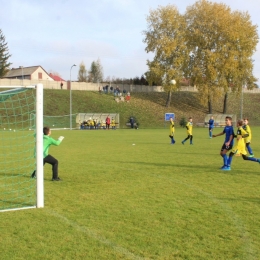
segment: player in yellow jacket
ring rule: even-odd
[[[174,121],[172,117],[170,119],[170,132],[169,136],[171,139],[171,144],[175,144],[174,133],[175,132]]]
[[[251,147],[250,146],[251,141],[252,139],[252,135],[250,126],[248,124],[248,118],[245,118],[244,120],[243,129],[250,135],[244,139],[246,146],[247,149],[250,155],[248,156],[250,157],[254,157],[254,155]]]
[[[260,163],[260,159],[255,158],[246,156],[247,152],[246,151],[246,147],[244,139],[248,137],[249,135],[243,128],[243,120],[238,120],[237,122],[237,126],[238,128],[235,136],[236,140],[236,144],[235,145],[231,151],[229,155],[228,162],[226,163],[228,163],[227,167],[226,167],[221,170],[231,170],[231,165],[233,156],[236,154],[242,154],[242,158],[245,160],[247,160]]]
[[[187,134],[188,135],[187,138],[185,138],[182,142],[183,146],[185,142],[189,139],[190,139],[190,145],[194,144],[193,143],[192,127],[193,127],[192,117],[190,117],[189,120],[190,121],[186,124]]]
[[[112,118],[111,121],[111,127],[112,129],[116,129],[116,123],[114,118]]]

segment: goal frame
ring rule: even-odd
[[[36,180],[36,206],[9,209],[1,210],[1,212],[8,211],[21,210],[31,208],[43,208],[44,206],[44,185],[43,158],[43,84],[36,84],[38,85],[24,86],[0,86],[1,89],[5,88],[6,89],[26,88],[35,89],[36,91],[36,103],[35,107],[36,111],[36,164],[37,179]]]

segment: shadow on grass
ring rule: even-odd
[[[246,175],[244,176],[251,175],[249,176],[255,175],[259,176],[260,173],[255,171],[250,171],[250,173],[246,167],[245,165],[245,170],[244,170],[240,168],[238,169],[237,167],[237,169],[233,167],[230,167],[233,169],[229,171],[221,171],[227,175]],[[257,167],[259,167],[258,165]]]
[[[241,197],[238,197],[234,198],[221,198],[221,200],[224,200],[230,202],[232,201],[236,202],[240,201],[241,202],[247,202],[260,204],[260,198],[255,198]]]
[[[5,177],[5,179],[16,178],[27,178],[33,180],[31,181],[35,180],[36,182],[36,178],[31,178],[31,174],[33,173],[27,174],[21,174],[5,173],[0,173],[0,177],[1,176]],[[52,178],[44,177],[44,181],[52,181]],[[4,179],[3,177],[2,180]]]
[[[144,162],[138,161],[140,162],[134,161],[135,162],[127,161],[127,163],[132,164],[146,165],[160,167],[171,167],[175,166],[173,167],[185,168],[189,169],[194,167],[199,167],[201,169],[206,169],[210,170],[208,166],[209,165],[192,165],[192,167],[190,165],[184,164],[176,164],[175,162],[171,163],[167,164],[169,163],[154,163]],[[126,164],[125,160],[124,163],[122,160],[122,163]],[[118,163],[119,161],[115,161],[116,164],[116,162]]]

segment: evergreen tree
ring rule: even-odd
[[[97,61],[93,61],[91,65],[91,67],[89,73],[89,81],[91,81],[95,83],[100,82],[104,81],[103,80],[103,68],[99,59]]]
[[[8,52],[8,47],[6,42],[5,41],[5,36],[3,34],[1,28],[0,30],[0,78],[4,77],[8,71],[11,64],[8,60],[11,56]]]

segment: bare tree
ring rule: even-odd
[[[79,68],[78,77],[78,81],[81,82],[87,82],[87,71],[85,67],[85,64],[82,62],[84,61],[82,61]]]

